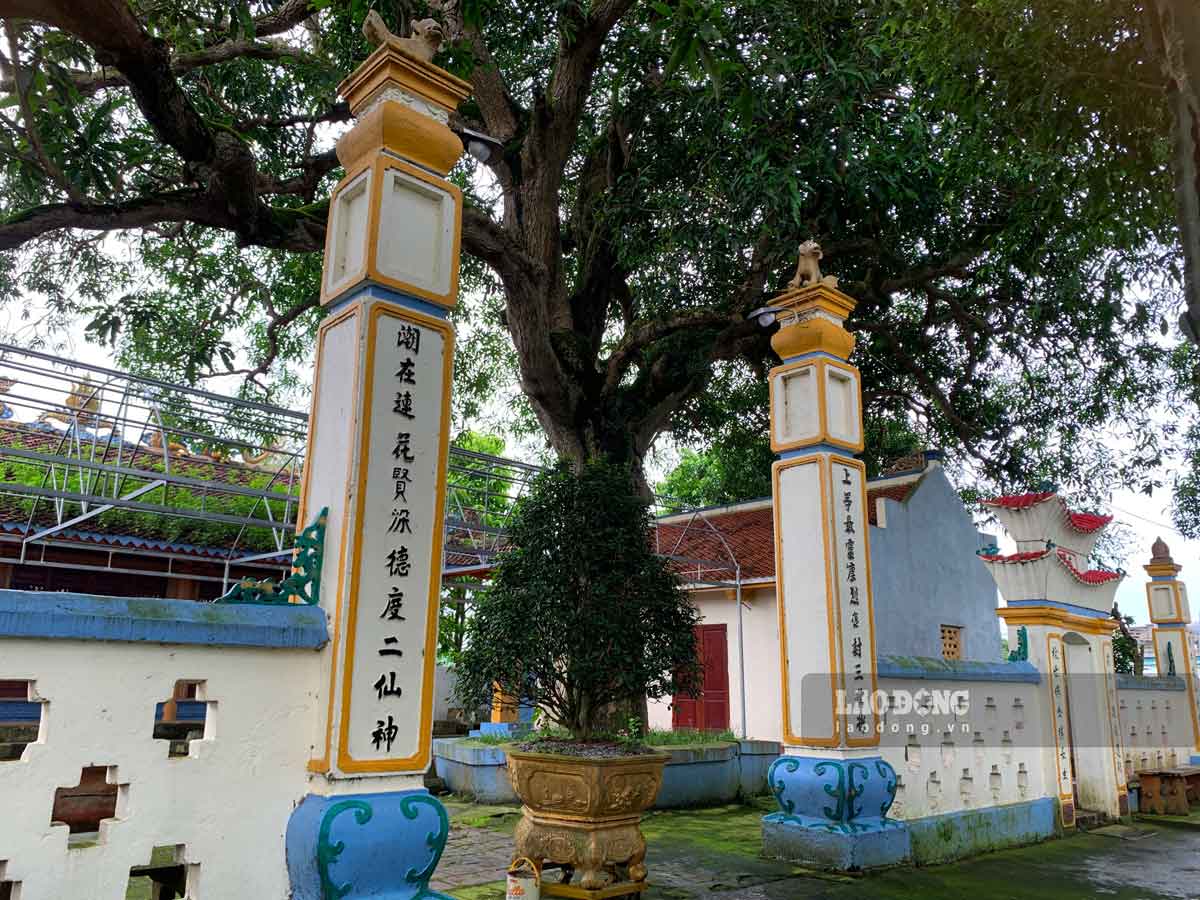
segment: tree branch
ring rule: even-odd
[[[231,40],[195,51],[171,57],[169,65],[173,74],[181,74],[192,70],[241,58],[265,60],[295,59],[314,63],[318,62],[306,50],[278,41],[263,41],[255,39]],[[129,80],[117,68],[102,66],[97,72],[74,70],[70,73],[73,86],[83,95],[87,96],[104,89],[129,85]],[[12,93],[15,82],[9,78],[0,80],[0,90]]]
[[[464,204],[462,216],[462,245],[467,252],[483,261],[495,271],[505,285],[513,285],[527,280],[534,282],[541,280],[544,274],[539,265],[530,258],[508,232],[485,212],[474,205]]]
[[[165,222],[190,221],[212,225],[222,224],[214,217],[206,215],[206,207],[200,202],[205,198],[200,190],[184,190],[118,204],[84,203],[80,204],[62,203],[43,205],[17,213],[0,223],[0,251],[13,249],[30,240],[52,231],[63,229],[102,231],[142,227]]]

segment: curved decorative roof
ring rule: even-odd
[[[1074,563],[1075,554],[1063,548],[1055,548],[1055,556],[1064,568],[1079,582],[1088,585],[1101,585],[1113,581],[1119,581],[1124,577],[1120,572],[1104,569],[1080,570]],[[1017,564],[1033,562],[1048,557],[1052,551],[1047,550],[1028,551],[1007,555],[982,555],[981,559],[987,563],[1010,564]]]
[[[999,497],[982,501],[984,506],[990,508],[1018,544],[1047,542],[1070,549],[1084,559],[1089,556],[1099,535],[1112,520],[1112,516],[1071,511],[1061,496],[1051,490]]]

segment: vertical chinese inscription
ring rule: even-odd
[[[869,592],[866,532],[866,518],[864,514],[862,471],[857,467],[835,458],[831,459],[833,504],[833,531],[837,563],[839,613],[841,625],[841,653],[845,694],[849,704],[844,724],[850,741],[876,740],[875,717],[869,705],[873,690],[874,647],[869,606]]]
[[[1049,685],[1053,715],[1052,727],[1055,739],[1056,767],[1060,798],[1069,800],[1073,798],[1073,791],[1068,703],[1066,689],[1063,642],[1057,636],[1050,636],[1048,640],[1049,670],[1050,674]]]
[[[1108,718],[1109,739],[1112,751],[1114,770],[1118,793],[1127,792],[1127,781],[1124,770],[1121,730],[1119,716],[1119,699],[1116,691],[1114,659],[1111,641],[1104,641],[1103,646],[1105,687]]]
[[[368,380],[369,432],[361,456],[357,568],[351,596],[353,651],[347,658],[343,744],[352,762],[381,763],[410,760],[420,763],[429,648],[427,644],[441,567],[440,482],[444,477],[447,383],[448,332],[409,320],[403,313],[390,309],[373,316]]]

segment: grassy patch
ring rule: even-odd
[[[475,746],[504,747],[516,743],[512,737],[504,735],[492,734],[481,734],[481,735],[465,738],[460,741],[460,746]]]
[[[736,734],[729,730],[719,732],[690,729],[667,730],[653,729],[643,735],[644,742],[653,747],[683,746],[692,745],[708,745],[733,742],[737,740]]]

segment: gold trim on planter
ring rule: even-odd
[[[640,814],[653,804],[662,782],[663,769],[671,755],[663,753],[611,758],[596,758],[514,751],[507,751],[508,768],[513,789],[524,805],[522,820],[516,825],[514,858],[527,857],[541,867],[546,861],[574,867],[577,882],[572,885],[586,892],[600,892],[617,883],[630,882],[629,893],[639,889],[633,885],[646,881],[646,842],[640,830]]]

